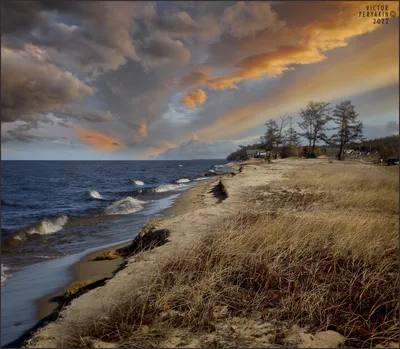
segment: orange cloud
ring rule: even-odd
[[[147,136],[147,124],[145,122],[141,122],[139,125],[138,129],[135,132],[135,136],[141,138]]]
[[[177,147],[177,144],[172,142],[164,141],[162,145],[161,146],[153,147],[149,147],[147,151],[148,155],[151,155],[156,156],[168,149]]]
[[[326,59],[324,52],[347,46],[350,39],[379,29],[383,26],[375,24],[371,18],[359,17],[359,13],[366,10],[366,6],[377,5],[373,2],[328,2],[318,13],[313,13],[314,19],[309,20],[309,24],[298,26],[283,26],[284,22],[280,22],[278,29],[259,32],[257,35],[242,37],[236,40],[232,40],[224,43],[224,52],[217,51],[229,57],[225,52],[232,51],[232,56],[239,59],[229,66],[230,71],[227,75],[210,78],[203,73],[194,72],[185,76],[182,80],[191,86],[195,85],[199,86],[204,85],[209,86],[215,90],[236,89],[239,82],[247,80],[256,80],[266,76],[274,78],[281,75],[288,70],[294,70],[294,66],[312,64]],[[389,10],[398,10],[398,4],[394,2],[387,2]],[[270,18],[275,18],[272,13]],[[247,7],[243,3],[242,7]]]
[[[276,117],[280,114],[291,110],[295,111],[310,100],[330,100],[349,97],[398,83],[399,79],[398,52],[398,46],[392,43],[398,42],[398,32],[388,27],[382,35],[366,38],[356,44],[354,50],[348,50],[339,54],[336,60],[333,55],[334,65],[330,60],[326,60],[313,67],[306,67],[302,70],[294,72],[292,78],[278,87],[273,94],[230,111],[222,115],[209,126],[195,133],[202,139],[211,140],[234,136],[259,124],[267,118]]]
[[[231,88],[237,89],[237,83],[244,80],[255,80],[260,78],[265,75],[272,77],[276,77],[280,75],[285,71],[290,69],[289,66],[295,64],[306,64],[317,63],[327,58],[313,47],[303,46],[294,47],[286,46],[282,46],[273,52],[269,52],[249,57],[242,60],[235,64],[234,67],[240,69],[236,72],[228,75],[207,80],[208,85],[217,90],[221,90]]]
[[[206,101],[207,97],[206,93],[203,90],[199,89],[189,94],[182,97],[181,99],[181,103],[186,105],[187,106],[192,109],[196,109],[196,104],[199,105],[203,104]]]
[[[92,130],[86,130],[81,128],[77,128],[76,131],[77,136],[82,140],[90,144],[96,148],[107,152],[111,152],[124,148],[124,145],[118,140],[114,138],[108,136],[98,131]]]

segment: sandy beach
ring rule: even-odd
[[[176,255],[193,249],[202,242],[205,237],[235,216],[239,217],[244,212],[250,212],[255,215],[265,215],[274,219],[281,206],[264,200],[266,194],[271,196],[278,191],[285,194],[289,192],[282,184],[293,170],[307,167],[307,169],[320,168],[330,171],[329,166],[346,166],[364,170],[372,165],[359,164],[333,165],[326,159],[311,160],[291,159],[282,159],[268,165],[257,159],[231,165],[232,174],[213,178],[206,182],[201,182],[178,197],[174,205],[163,212],[167,217],[157,222],[157,229],[165,229],[170,232],[167,243],[148,251],[140,252],[128,258],[119,258],[109,261],[92,261],[99,251],[88,255],[73,267],[75,281],[94,280],[104,280],[104,285],[95,288],[72,300],[59,314],[57,320],[49,323],[40,329],[29,339],[27,346],[38,348],[55,348],[64,347],[71,343],[71,330],[106,318],[111,314],[122,299],[127,299],[133,290],[138,294],[151,295],[147,288],[157,270],[162,270],[162,264],[173,260]],[[291,325],[278,335],[274,326],[260,317],[251,318],[238,316],[230,316],[224,320],[216,321],[212,331],[195,331],[179,327],[164,334],[161,339],[155,340],[157,347],[199,347],[210,346],[213,341],[220,341],[226,345],[239,344],[250,347],[279,347],[290,345],[301,347],[336,347],[344,343],[345,337],[333,327],[319,329],[308,326]],[[37,318],[43,318],[57,307],[48,300],[61,294],[64,290],[60,291],[40,301],[40,311]],[[84,340],[88,347],[118,347],[122,343],[105,341],[95,337],[86,336]],[[295,220],[303,213],[294,208],[288,210],[285,206],[283,215],[291,214]],[[233,329],[236,334],[229,343],[224,333]],[[150,325],[139,327],[141,331],[151,337],[148,333]],[[303,188],[295,187],[294,191],[300,192]],[[272,327],[275,334],[271,335]],[[119,268],[123,262],[123,268]]]

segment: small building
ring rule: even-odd
[[[246,152],[246,157],[249,158],[262,158],[266,156],[266,152],[264,150],[260,149],[247,149]]]

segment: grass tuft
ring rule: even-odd
[[[120,254],[115,250],[110,250],[112,251],[105,251],[96,256],[93,260],[94,261],[110,260],[114,260],[115,259],[120,258]]]
[[[93,283],[93,281],[91,280],[87,280],[85,281],[81,281],[75,282],[69,285],[64,293],[64,297],[66,298],[70,298],[75,296],[79,293],[82,292],[85,287]]]

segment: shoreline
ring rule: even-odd
[[[135,237],[129,242],[122,242],[112,247],[101,247],[97,250],[87,254],[69,268],[72,278],[70,282],[61,287],[56,291],[39,299],[36,303],[38,305],[37,316],[37,320],[39,321],[55,312],[60,304],[57,300],[61,297],[69,285],[76,282],[91,280],[97,282],[105,279],[109,279],[113,278],[115,274],[123,265],[127,258],[121,256],[112,260],[105,260],[93,261],[95,257],[104,252],[121,249],[130,245]],[[218,180],[211,176],[210,179],[202,183],[197,183],[177,197],[174,203],[159,213],[166,216],[160,220],[190,211],[195,205],[192,200],[206,185]],[[218,175],[218,178],[223,177]]]
[[[63,295],[70,284],[77,282],[91,280],[95,288],[105,285],[106,281],[111,280],[124,266],[127,262],[128,257],[121,257],[111,260],[92,261],[95,257],[104,252],[123,248],[129,246],[136,237],[132,237],[131,241],[125,242],[121,242],[111,247],[101,247],[95,251],[89,252],[68,268],[68,272],[72,276],[69,282],[65,284],[57,290],[38,299],[35,303],[37,307],[36,316],[37,321],[36,325],[11,342],[7,343],[1,347],[20,347],[39,330],[49,324],[57,320],[61,311],[75,299],[81,297],[79,296],[66,302]],[[196,204],[193,199],[207,188],[220,179],[224,175],[219,175],[211,177],[203,182],[196,183],[194,186],[183,192],[177,197],[172,205],[159,212],[163,216],[160,221],[185,213],[193,209]]]

